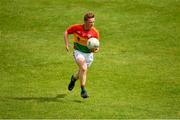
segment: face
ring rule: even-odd
[[[87,30],[91,29],[94,25],[95,19],[96,18],[89,18],[86,22],[85,20],[85,25]]]

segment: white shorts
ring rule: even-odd
[[[86,53],[76,50],[75,49],[73,55],[76,62],[78,58],[84,58],[88,67],[90,67],[91,63],[92,64],[94,57],[93,58],[93,53]]]

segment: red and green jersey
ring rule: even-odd
[[[99,41],[99,34],[98,32],[94,27],[89,30],[88,31],[84,30],[84,25],[82,24],[77,24],[70,26],[67,30],[68,34],[74,34],[74,49],[76,49],[82,52],[89,53],[90,51],[87,47],[87,41],[88,39],[93,37],[98,39]]]

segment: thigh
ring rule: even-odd
[[[86,56],[86,62],[88,67],[90,67],[93,62],[94,58],[93,53],[89,54]]]
[[[86,66],[86,67],[90,67],[91,63],[92,64],[94,57],[93,58],[93,53],[83,53],[77,50],[75,50],[74,53],[74,58],[77,64],[81,67]]]
[[[75,50],[73,54],[75,60],[77,64],[81,66],[86,63],[86,59],[84,55],[80,52],[76,50]]]

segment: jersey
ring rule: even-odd
[[[89,30],[85,31],[87,30],[84,30],[84,24],[76,24],[71,26],[67,29],[67,33],[70,34],[74,34],[74,49],[78,50],[85,53],[90,53],[90,51],[87,46],[87,41],[88,39],[93,37],[98,39],[99,41],[99,32],[93,27]]]

